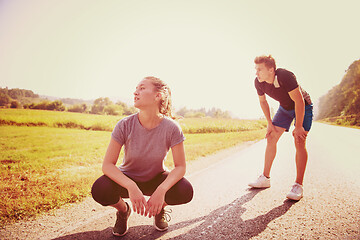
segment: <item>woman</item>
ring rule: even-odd
[[[104,159],[102,168],[104,175],[93,184],[92,193],[94,200],[105,206],[111,206],[117,209],[117,219],[112,233],[117,236],[124,236],[128,230],[127,221],[132,209],[122,198],[129,198],[134,211],[144,216],[154,217],[154,225],[157,230],[164,231],[168,228],[164,207],[168,205],[178,205],[190,202],[193,196],[193,190],[191,185],[184,177],[186,169],[185,155],[183,143],[185,138],[180,127],[173,119],[171,111],[171,92],[168,86],[158,78],[152,77],[145,77],[138,85],[134,94],[134,106],[139,109],[139,112],[120,120],[115,127]],[[170,148],[172,152],[174,164],[173,170],[169,172],[164,170],[163,163]],[[125,153],[123,161],[119,168],[115,166],[123,144]],[[151,197],[146,201],[144,195]]]

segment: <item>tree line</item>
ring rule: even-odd
[[[14,108],[35,109],[44,110],[61,111],[65,111],[83,113],[99,114],[114,115],[129,115],[135,113],[136,109],[133,107],[129,106],[125,103],[120,101],[114,104],[109,98],[100,98],[96,99],[93,103],[89,105],[85,103],[72,104],[80,101],[81,100],[72,99],[56,100],[52,101],[45,99],[41,98],[39,95],[34,93],[30,90],[21,89],[15,88],[17,89],[0,88],[0,107],[7,108]],[[64,102],[69,103],[67,108]]]
[[[201,108],[196,110],[190,109],[186,109],[188,108],[184,107],[175,112],[178,115],[187,118],[199,118],[203,117],[222,118],[231,118],[231,113],[228,111],[224,111],[218,108],[214,108],[214,107],[208,110],[204,109],[206,108]]]
[[[342,116],[354,115],[358,116],[360,121],[360,59],[352,63],[348,68],[340,84],[339,84],[334,87],[326,94],[319,99],[319,111],[317,117],[319,119]]]
[[[41,98],[38,94],[33,93],[32,90],[0,88],[0,107],[11,108],[37,109],[41,110],[64,111],[82,113],[110,115],[130,115],[137,112],[136,108],[129,106],[125,103],[120,101],[114,103],[108,97],[95,99],[92,104],[88,104],[77,99],[63,99],[51,101],[46,99]],[[208,110],[202,108],[195,110],[184,107],[175,112],[175,114],[181,117],[190,118],[208,117],[217,118],[231,118],[231,115],[229,111],[223,111],[217,108],[212,108]]]
[[[15,88],[17,89],[0,88],[0,106],[3,107],[19,108],[22,105],[27,104],[33,102],[33,99],[38,99],[39,97],[40,96],[34,93],[30,90],[21,89]]]

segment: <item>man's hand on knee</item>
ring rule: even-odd
[[[303,127],[295,127],[295,128],[292,133],[296,142],[298,143],[306,140],[307,134],[307,133]]]
[[[266,138],[268,138],[272,133],[277,131],[277,130],[273,124],[269,123],[267,127],[267,131],[265,139]]]

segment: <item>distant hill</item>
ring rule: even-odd
[[[332,88],[330,91],[319,99],[319,110],[317,115],[317,119],[321,119],[333,117],[355,115],[360,115],[360,59],[352,63],[347,70],[345,75],[342,80],[341,83]]]
[[[14,88],[16,89],[10,89],[6,88],[0,88],[0,106],[4,107],[8,107],[12,104],[16,103],[17,104],[23,104],[21,105],[27,104],[36,103],[42,100],[40,96],[39,95],[34,93],[33,91],[29,90]]]
[[[70,98],[62,98],[47,96],[40,96],[34,93],[30,90],[20,89],[10,89],[6,88],[0,88],[0,108],[15,108],[34,109],[58,111],[63,111],[83,113],[99,114],[114,115],[129,115],[134,113],[138,111],[132,106],[128,106],[125,102],[118,101],[115,103],[111,101],[108,97],[104,98],[99,98],[95,100],[86,100]]]
[[[120,115],[129,115],[138,112],[130,101],[126,100],[124,101],[117,97],[109,98],[109,97],[94,99],[96,100],[86,100],[70,98],[62,98],[36,94],[30,90],[14,88],[16,89],[0,88],[0,108],[16,108],[37,109],[48,110],[63,111],[87,113],[97,114]],[[194,110],[183,107],[176,112],[176,115],[187,118],[211,117],[214,118],[232,118],[231,113],[214,107],[208,110],[204,108]]]
[[[94,101],[95,100],[87,100],[71,98],[61,98],[49,96],[44,95],[40,95],[41,98],[44,99],[52,101],[59,100],[64,103],[64,104],[68,106],[71,105],[82,104],[84,103],[88,105],[92,105]]]
[[[36,103],[47,100],[50,101],[54,101],[59,100],[67,106],[86,103],[85,104],[89,105],[93,104],[94,100],[87,100],[68,98],[60,98],[49,96],[39,95],[30,90],[16,88],[12,89],[4,88],[0,88],[0,106],[4,107],[8,107],[16,102],[17,104],[22,105]]]

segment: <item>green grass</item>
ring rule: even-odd
[[[46,127],[69,128],[75,128],[80,129],[91,130],[112,131],[113,128],[118,121],[124,117],[122,116],[100,115],[67,112],[63,112],[40,110],[16,109],[0,109],[0,125],[27,126],[42,126]]]
[[[110,138],[110,132],[104,132],[40,127],[24,127],[2,126],[0,129],[0,146],[1,150],[0,157],[1,164],[0,173],[0,179],[1,183],[0,190],[2,196],[0,200],[1,221],[7,221],[18,220],[62,205],[69,202],[76,202],[89,195],[89,189],[93,180],[101,174],[101,164],[107,144]]]
[[[185,134],[186,139],[184,143],[187,161],[191,161],[217,152],[217,151],[229,148],[240,144],[245,142],[258,140],[264,138],[267,129],[260,129],[256,130],[241,132],[216,133],[200,134]],[[173,165],[172,158],[171,154],[168,154],[168,157],[165,162],[165,165],[172,167]]]
[[[249,131],[258,129],[265,128],[267,125],[266,121],[262,120],[250,120],[228,119],[204,118],[186,118],[178,120],[181,126],[184,133],[215,133],[236,132]]]
[[[96,115],[76,113],[39,110],[15,109],[0,109],[0,125],[25,126],[41,126],[46,127],[69,128],[91,130],[112,131],[117,122],[125,116]],[[266,121],[262,120],[250,120],[228,119],[198,118],[185,118],[178,120],[184,133],[213,133],[236,132],[248,131],[266,127]]]
[[[360,128],[360,114],[355,115],[355,114],[351,115],[343,116],[332,117],[324,119],[318,120],[321,122],[333,125],[355,128]]]
[[[87,126],[94,124],[112,125],[111,130],[118,120],[116,117],[33,110],[5,110],[1,109],[1,119],[10,119],[15,120],[19,123],[28,123],[43,122],[50,126],[28,127],[24,124],[12,125],[4,124],[0,126],[0,190],[1,194],[0,203],[0,225],[31,217],[48,210],[56,208],[68,203],[80,201],[85,197],[89,196],[92,183],[102,174],[101,166],[104,155],[111,136],[111,131],[89,131],[82,129],[66,128],[53,125],[54,122],[68,121],[72,122],[76,121]],[[264,137],[265,129],[256,120],[251,126],[251,122],[233,121],[220,121],[216,119],[206,119],[204,125],[227,130],[219,133],[215,132],[195,134],[185,133],[186,138],[185,147],[187,161],[193,161],[200,157],[208,155],[243,142],[256,140]],[[180,124],[191,129],[203,129],[199,123],[204,119],[182,119]],[[172,169],[172,157],[169,153],[165,165]],[[232,129],[244,129],[236,132]],[[120,157],[122,160],[123,152]]]

